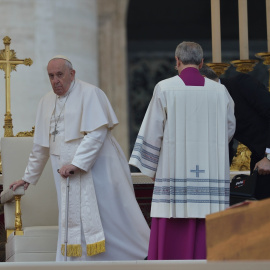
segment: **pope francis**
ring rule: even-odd
[[[118,143],[112,135],[111,130],[119,123],[104,92],[98,88],[75,78],[75,72],[69,59],[59,54],[50,60],[47,67],[48,75],[53,89],[42,98],[38,106],[33,147],[24,176],[10,186],[13,190],[23,185],[26,190],[30,184],[36,184],[49,157],[51,159],[58,199],[59,215],[59,230],[56,260],[62,262],[66,251],[69,260],[97,261],[106,260],[137,260],[144,259],[147,255],[150,231],[135,198],[131,177],[127,161]],[[68,244],[65,252],[64,239],[66,226],[65,221],[65,212],[67,206],[69,213],[68,224]],[[66,206],[66,177],[70,177],[69,201]]]

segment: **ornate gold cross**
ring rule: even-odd
[[[10,50],[10,44],[11,39],[7,36],[3,38],[5,48],[4,50],[0,50],[0,69],[2,69],[5,73],[5,79],[6,101],[6,108],[5,121],[4,130],[5,128],[4,136],[7,137],[13,137],[13,129],[10,105],[10,74],[12,70],[16,71],[16,66],[20,64],[25,64],[23,65],[31,66],[33,62],[30,58],[27,58],[23,60],[17,59],[15,50]]]

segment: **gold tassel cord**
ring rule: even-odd
[[[67,245],[67,256],[70,257],[81,257],[82,255],[82,249],[81,245]],[[65,246],[63,243],[61,247],[61,252],[64,257],[65,254]]]
[[[105,240],[102,240],[102,241],[87,245],[87,256],[92,256],[105,252]],[[70,257],[81,257],[82,255],[82,249],[81,245],[67,245],[67,256]],[[64,257],[65,254],[65,246],[63,243],[61,247],[61,252]]]
[[[88,244],[87,247],[87,256],[91,256],[101,253],[105,252],[105,240],[102,240],[102,241],[91,244]]]

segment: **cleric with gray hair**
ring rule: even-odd
[[[199,65],[203,59],[203,51],[200,45],[194,42],[192,42],[184,41],[177,46],[175,53],[175,57],[179,59],[184,65],[186,65],[190,64]]]
[[[194,42],[188,42],[184,41],[177,46],[175,53],[176,66],[178,74],[157,83],[151,100],[139,132],[129,163],[137,168],[144,174],[155,179],[151,210],[151,233],[148,254],[148,260],[183,260],[206,259],[205,217],[209,214],[226,209],[229,205],[229,171],[228,142],[232,137],[235,130],[234,106],[232,101],[223,85],[212,81],[202,76],[199,71],[203,64],[203,51],[200,45]]]

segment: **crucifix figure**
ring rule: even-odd
[[[56,130],[56,126],[55,124],[55,128],[53,132],[52,131],[52,135],[54,135],[54,137],[53,141],[55,142],[55,136],[59,133],[57,129]]]
[[[3,38],[5,48],[4,50],[0,50],[0,69],[2,69],[5,73],[5,79],[6,101],[6,108],[5,121],[4,130],[5,128],[4,136],[7,137],[13,137],[13,129],[11,113],[10,104],[10,74],[12,70],[16,71],[16,66],[20,64],[25,64],[23,65],[31,66],[33,62],[30,58],[27,58],[23,60],[17,59],[15,50],[10,50],[10,44],[11,39],[7,36]]]

